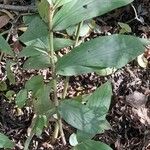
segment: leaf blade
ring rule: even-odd
[[[14,143],[5,135],[2,133],[0,133],[0,148],[13,148],[14,147]]]
[[[104,1],[100,0],[76,0],[72,1],[63,6],[59,12],[54,16],[54,19],[53,28],[55,31],[62,30],[66,29],[68,27],[78,23],[84,20],[90,19],[94,17],[99,16],[108,12],[114,9],[128,4],[132,2],[134,0],[102,0]]]
[[[123,35],[115,34],[115,35],[100,37],[94,39],[84,43],[74,49],[68,54],[58,60],[56,67],[56,70],[58,74],[68,76],[75,75],[97,71],[97,70],[110,67],[113,68],[120,68],[126,65],[126,64],[134,59],[142,53],[144,52],[145,46],[149,41],[134,37],[134,36]]]

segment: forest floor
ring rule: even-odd
[[[98,75],[94,73],[82,75],[70,78],[68,91],[67,96],[68,98],[84,94],[90,93],[102,84],[108,80],[111,80],[113,87],[113,95],[110,109],[107,118],[111,126],[111,129],[104,132],[103,134],[97,135],[93,138],[96,140],[99,140],[111,146],[115,150],[150,150],[150,64],[148,64],[146,68],[141,68],[136,59],[123,68],[118,70],[114,74],[103,77]],[[131,35],[135,35],[139,37],[143,37],[150,38],[150,4],[149,0],[135,0],[133,4],[134,8],[130,5],[116,10],[109,13],[103,16],[95,18],[96,23],[101,29],[101,33],[90,33],[89,38],[96,36],[114,34],[119,32],[118,22],[122,22],[126,23],[130,26],[132,30]],[[33,115],[32,108],[24,108],[18,113],[16,109],[15,103],[7,100],[2,91],[0,94],[0,132],[2,132],[9,136],[16,143],[15,150],[23,149],[23,143],[25,142],[27,135],[27,130],[30,126]],[[64,148],[59,137],[57,141],[54,146],[49,143],[49,135],[51,135],[53,130],[53,124],[51,124],[45,130],[40,138],[34,137],[33,138],[30,148],[32,150],[44,150],[48,149],[57,150],[69,150],[70,148],[69,142]],[[16,68],[14,72],[16,76],[17,82],[13,85],[8,82],[8,86],[9,90],[13,90],[17,93],[23,86],[25,81],[29,79],[30,76],[41,73],[36,71],[28,72],[27,71],[22,74],[22,70]],[[64,122],[64,129],[67,140],[69,137],[73,132],[75,130]],[[0,80],[5,76],[5,67],[6,59],[7,58],[3,57],[0,68]],[[0,33],[7,31],[10,27],[10,22],[2,24],[0,20]],[[144,101],[139,108],[138,104],[129,99],[140,99],[140,97]],[[16,4],[22,5],[26,5],[30,3],[30,1],[18,1],[16,0]],[[20,17],[14,25],[18,26],[23,23]],[[59,83],[59,92],[61,92],[63,88],[63,81]],[[11,39],[10,40],[11,44],[14,49],[15,45]],[[135,7],[138,18],[135,19],[135,11],[134,9]],[[16,18],[19,14],[20,13],[15,13]],[[3,14],[0,9],[1,15]],[[10,10],[10,15],[12,12]],[[150,57],[148,55],[148,60]],[[7,13],[9,12],[7,9]]]

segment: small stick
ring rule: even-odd
[[[37,7],[35,5],[21,6],[10,5],[0,4],[0,9],[4,9],[9,10],[23,12],[37,12]]]

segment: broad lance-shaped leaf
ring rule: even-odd
[[[98,132],[99,126],[99,120],[103,120],[99,117],[103,117],[101,116],[96,116],[92,110],[86,106],[85,106],[79,102],[74,100],[64,100],[59,107],[59,110],[60,114],[65,121],[71,125],[79,130],[86,132],[84,133],[94,134]]]
[[[84,20],[90,19],[94,17],[102,15],[112,10],[117,8],[128,4],[132,2],[134,0],[75,0],[66,4],[58,11],[54,17],[53,28],[55,31],[62,30],[66,29],[68,27],[78,23]]]
[[[104,84],[98,88],[96,90],[92,95],[88,97],[87,104],[88,107],[94,110],[95,110],[95,112],[99,111],[101,109],[99,108],[104,108],[103,111],[104,109],[106,110],[102,112],[106,115],[109,109],[110,103],[111,103],[112,89],[111,84],[112,83],[108,82]]]
[[[87,97],[87,102],[86,106],[92,110],[95,114],[103,116],[103,122],[102,120],[99,124],[99,128],[98,133],[102,133],[106,130],[111,128],[111,127],[105,118],[109,109],[111,100],[112,93],[112,89],[111,84],[112,83],[108,82],[104,84],[98,88],[96,90],[94,93]],[[90,139],[95,135],[91,134],[88,134],[82,131],[78,130],[77,134],[77,138],[78,142],[81,142],[85,140],[86,139]]]
[[[91,96],[91,100],[90,98],[88,103],[87,101],[87,105],[84,105],[79,102],[80,101],[72,100],[65,100],[60,104],[59,109],[60,114],[65,121],[71,125],[84,133],[87,133],[92,135],[92,136],[103,131],[102,130],[106,129],[101,126],[101,124],[102,122],[106,120],[105,117],[109,108],[110,103],[111,99],[112,92],[111,91],[111,86],[109,82],[105,84],[100,88],[98,88]],[[102,92],[106,92],[107,94],[107,95],[102,93]],[[106,102],[101,102],[104,100]],[[90,103],[94,102],[93,103],[93,104]],[[97,104],[97,108],[96,106]]]
[[[0,52],[2,52],[8,54],[12,56],[14,56],[14,54],[9,45],[6,41],[2,36],[1,34],[0,37]]]
[[[0,133],[0,148],[7,148],[5,149],[9,148],[13,149],[14,145],[14,144],[7,136],[2,133]]]
[[[19,57],[23,57],[27,55],[28,56],[34,56],[41,52],[41,53],[45,53],[42,51],[48,51],[49,49],[48,29],[46,25],[39,16],[35,16],[31,17],[32,16],[24,18],[25,22],[25,23],[29,25],[26,32],[25,33],[21,35],[20,39],[27,47],[22,50],[19,55]],[[70,46],[74,44],[74,41],[70,40],[71,39],[61,38],[54,38],[54,47],[55,51],[60,49],[66,47]],[[36,50],[39,52],[35,52]],[[34,52],[36,53],[36,54],[34,54]],[[31,53],[30,51],[31,49]]]
[[[134,59],[142,53],[144,52],[145,46],[146,44],[150,43],[150,41],[143,39],[137,38],[133,36],[115,34],[115,35],[99,37],[92,40],[84,43],[74,49],[68,54],[58,60],[56,68],[58,74],[66,76],[78,75],[79,74],[93,72],[97,71],[101,69],[110,67],[111,68],[120,68],[126,65],[126,64]]]
[[[74,150],[112,150],[112,148],[111,148],[107,145],[101,142],[92,140],[89,140],[85,141],[79,144],[73,148],[71,149]]]
[[[19,91],[16,96],[16,105],[20,108],[22,108],[26,102],[27,98],[28,98],[28,94],[26,89],[23,89]]]
[[[32,41],[36,39],[44,37],[48,35],[48,27],[46,25],[39,16],[33,16],[33,18],[31,22],[29,22],[29,25],[26,32],[22,35],[21,35],[20,39],[23,43],[28,44],[26,43],[30,43],[30,41]]]

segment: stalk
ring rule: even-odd
[[[79,23],[75,34],[76,35],[75,39],[75,43],[73,47],[76,47],[78,45],[80,32],[83,22],[83,21]],[[65,81],[64,82],[64,89],[62,95],[62,97],[64,100],[67,94],[67,90],[69,85],[69,81],[70,77],[66,77]]]
[[[32,134],[27,138],[26,142],[25,140],[24,150],[28,150],[29,148],[29,146],[34,135],[34,133],[30,133]],[[32,132],[32,131],[31,130],[31,132]]]
[[[54,90],[53,94],[53,98],[54,104],[56,108],[56,111],[59,104],[58,98],[57,95],[57,76],[56,71],[54,51],[53,33],[52,29],[53,25],[52,22],[53,20],[54,10],[53,6],[49,5],[49,10],[48,15],[49,13],[49,20],[48,18],[49,22],[49,48],[50,46],[49,54],[51,62],[52,80],[53,78],[53,90]],[[57,117],[58,119],[55,125],[55,130],[54,132],[52,141],[55,142],[55,141],[58,137],[58,134],[60,130],[60,134],[62,139],[63,144],[66,145],[66,140],[64,134],[62,125],[62,121],[58,111],[57,112]]]

